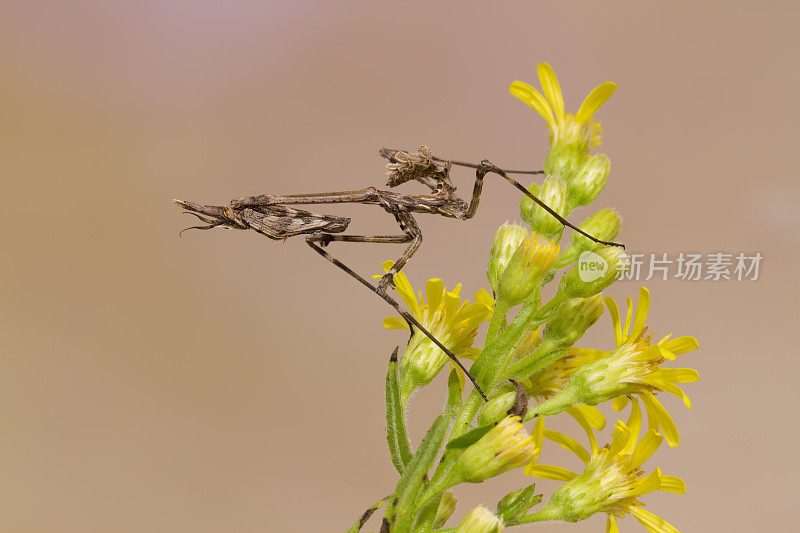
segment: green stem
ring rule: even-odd
[[[451,479],[451,476],[447,476],[429,484],[428,488],[418,497],[415,506],[415,512],[421,511],[424,508],[443,493],[447,489],[457,483],[459,481]]]
[[[507,325],[506,317],[507,313],[511,306],[506,301],[504,298],[498,298],[496,302],[488,330],[485,344],[491,343],[496,337]]]
[[[519,341],[532,327],[536,327],[548,319],[549,312],[561,303],[562,298],[556,297],[536,312],[538,294],[533,294],[528,299],[520,312],[509,327],[504,330],[502,335],[486,346],[470,369],[474,376],[480,380],[482,367],[490,366],[496,370],[490,373],[490,377],[496,374],[498,367],[506,368],[514,348]],[[462,406],[457,415],[450,434],[450,440],[459,437],[467,432],[482,402],[480,395],[474,389],[468,399]],[[448,475],[461,451],[452,451],[445,454],[438,466],[432,478],[432,485]],[[494,378],[484,379],[483,383],[491,385]],[[502,358],[499,365],[492,362],[493,358]],[[491,390],[487,385],[486,390]]]
[[[529,410],[523,419],[523,422],[529,421],[538,416],[544,415],[547,416],[558,414],[574,404],[580,403],[576,388],[568,382],[560,392],[551,398]]]
[[[515,347],[523,336],[549,319],[549,313],[561,303],[561,297],[555,297],[539,310],[538,307],[538,295],[531,295],[511,324],[503,331],[503,335],[499,336],[482,351],[472,368],[478,368],[476,377],[487,390],[491,390],[491,388],[507,368]]]
[[[524,359],[513,364],[509,369],[507,373],[508,377],[519,381],[527,378],[533,375],[566,355],[567,349],[558,347],[556,343],[548,342],[546,338],[531,354]]]
[[[557,520],[561,518],[560,508],[546,506],[537,512],[524,516],[518,519],[513,520],[513,523],[507,524],[510,526],[544,521],[553,520]]]
[[[471,423],[483,401],[481,397],[474,389],[468,399],[461,407],[456,417],[450,433],[450,440],[460,437],[468,431]],[[434,486],[447,476],[462,451],[456,450],[451,450],[445,452],[432,477],[430,486]]]

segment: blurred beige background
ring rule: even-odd
[[[384,183],[380,145],[412,148],[423,142],[447,157],[477,160],[487,157],[504,166],[540,168],[547,144],[543,121],[506,92],[513,79],[536,83],[535,64],[546,59],[557,69],[572,111],[595,84],[614,79],[621,87],[599,114],[614,172],[597,205],[614,205],[625,215],[622,240],[642,252],[760,252],[764,257],[759,281],[649,281],[654,303],[650,322],[657,333],[694,334],[702,347],[683,362],[701,371],[702,383],[685,387],[696,405],[691,412],[667,398],[682,433],[682,447],[661,450],[651,463],[688,480],[688,495],[652,494],[648,506],[684,531],[789,531],[795,521],[798,466],[795,380],[800,370],[796,347],[799,225],[797,22],[800,10],[795,2],[328,2],[180,1],[96,2],[3,2],[0,15],[0,233],[0,532],[182,532],[343,531],[373,501],[391,490],[396,480],[384,443],[383,384],[387,355],[405,337],[380,327],[388,307],[310,251],[300,238],[279,244],[246,232],[177,232],[193,222],[169,202],[174,197],[215,204],[243,194],[326,191]],[[515,216],[518,197],[512,188],[490,181],[477,217],[469,223],[421,216],[426,243],[406,272],[418,287],[430,276],[463,282],[467,295],[486,285],[483,268],[496,225]],[[462,491],[458,518],[479,501],[494,505],[499,496],[527,480],[516,474]],[[335,252],[368,274],[399,249],[340,245]],[[417,439],[444,396],[435,388],[412,400],[412,434]],[[354,208],[353,232],[391,230],[393,222],[378,210]],[[531,525],[528,530],[604,531],[604,519],[595,517],[579,525]],[[606,348],[613,341],[606,316],[583,344]],[[630,281],[613,287],[614,296],[635,295],[639,284]],[[644,531],[631,517],[621,523],[621,531]],[[455,178],[465,191],[472,179],[466,171]]]

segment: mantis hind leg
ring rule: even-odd
[[[382,278],[376,290],[384,292],[389,285],[393,285],[393,278],[403,267],[419,248],[422,242],[422,233],[411,213],[405,210],[395,208],[390,210],[401,228],[403,235],[383,236],[351,235],[334,235],[325,233],[309,236],[306,241],[313,242],[319,242],[322,247],[326,246],[331,242],[383,243],[388,244],[398,244],[411,243],[397,259],[389,270]]]

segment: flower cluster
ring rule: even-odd
[[[438,277],[427,281],[424,292],[416,293],[402,271],[394,277],[394,286],[415,320],[457,357],[474,361],[468,371],[488,396],[486,402],[474,388],[465,398],[465,377],[457,365],[451,365],[447,382],[447,404],[413,452],[404,423],[411,393],[432,383],[450,361],[444,351],[422,332],[398,316],[384,319],[385,328],[413,331],[402,356],[391,358],[386,382],[387,436],[391,457],[400,477],[393,494],[370,507],[365,517],[385,505],[382,531],[427,532],[449,527],[448,532],[493,533],[514,526],[550,520],[577,522],[600,513],[606,514],[606,533],[618,532],[618,522],[630,514],[652,533],[677,533],[676,527],[644,508],[648,493],[658,490],[682,494],[687,490],[683,480],[644,465],[665,441],[672,448],[681,442],[675,422],[658,396],[664,392],[678,397],[688,409],[692,405],[680,385],[699,380],[694,369],[670,367],[672,362],[700,346],[693,336],[655,338],[647,323],[650,307],[650,291],[641,287],[636,305],[629,297],[624,317],[615,301],[602,293],[624,273],[627,257],[622,247],[606,244],[617,237],[623,220],[614,208],[597,209],[584,220],[562,248],[563,224],[553,213],[566,218],[578,207],[593,204],[611,176],[608,156],[590,153],[600,144],[602,128],[593,117],[614,92],[616,84],[607,81],[591,91],[574,115],[566,112],[559,81],[549,64],[537,66],[542,92],[522,81],[511,83],[510,92],[545,118],[551,147],[544,165],[545,178],[527,189],[550,207],[546,209],[524,196],[519,212],[526,225],[507,221],[496,232],[489,255],[487,274],[490,292],[480,288],[472,301],[462,300],[460,283],[449,291]],[[494,510],[479,505],[446,526],[458,505],[454,493],[460,483],[479,483],[510,471],[563,482],[546,500],[531,483],[501,497]],[[609,349],[575,346],[607,310],[614,337]],[[583,464],[581,471],[541,463],[545,439],[573,452]],[[549,429],[547,418],[565,413],[586,432],[588,448],[566,434]],[[598,406],[609,405],[619,412],[630,404],[630,416],[612,427],[608,444],[600,447],[597,436],[606,429],[606,420]],[[602,268],[587,275],[580,258],[588,253]],[[484,347],[475,346],[480,326],[488,321]],[[441,161],[428,152],[426,165]],[[349,532],[358,532],[366,519],[362,518]],[[388,273],[394,263],[385,262],[382,269]]]

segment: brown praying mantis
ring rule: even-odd
[[[372,291],[394,308],[408,324],[412,334],[416,328],[425,335],[459,366],[483,398],[487,397],[474,378],[453,353],[437,339],[413,316],[388,294],[387,289],[393,282],[393,278],[421,246],[422,233],[413,215],[417,213],[437,214],[449,218],[468,220],[474,216],[478,207],[484,179],[487,174],[497,174],[514,186],[564,225],[600,244],[625,247],[619,243],[600,240],[573,225],[516,181],[508,174],[543,174],[544,171],[504,170],[485,159],[478,164],[448,160],[434,156],[428,147],[421,146],[416,154],[384,148],[380,150],[380,155],[387,159],[388,186],[393,187],[414,180],[429,188],[430,194],[410,195],[368,187],[363,189],[338,192],[286,195],[264,195],[236,198],[226,206],[203,205],[179,200],[173,201],[206,224],[185,229],[210,229],[214,228],[251,229],[274,240],[281,240],[298,235],[306,235],[306,243],[318,253]],[[407,244],[405,250],[375,286],[324,249],[332,242]],[[395,218],[402,233],[395,235],[344,235],[351,218],[319,214],[288,206],[311,204],[339,204],[354,203],[379,206]],[[452,165],[475,168],[475,178],[472,196],[469,204],[455,194],[456,189],[449,180]]]

